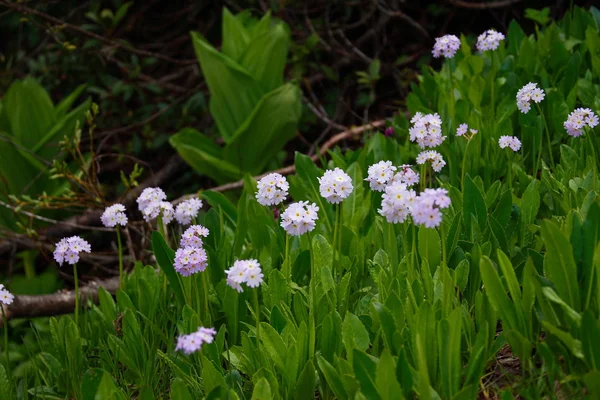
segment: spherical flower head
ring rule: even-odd
[[[440,172],[446,164],[441,154],[433,150],[423,151],[418,155],[416,160],[417,164],[421,165],[430,160],[432,168],[435,172]]]
[[[479,51],[496,50],[499,46],[500,42],[504,40],[505,36],[501,33],[490,29],[479,35],[476,46]]]
[[[447,208],[451,205],[451,200],[446,189],[440,188],[435,189],[427,188],[420,195],[421,201],[428,201],[432,204],[440,208]]]
[[[5,289],[3,285],[0,285],[0,303],[5,305],[9,305],[13,302],[14,298],[14,295],[10,293],[7,289]]]
[[[209,230],[205,227],[201,225],[192,225],[186,229],[183,234],[180,243],[180,247],[201,247],[203,244],[203,239],[209,235]]]
[[[256,192],[255,196],[259,204],[267,206],[273,205],[277,205],[286,200],[288,195],[289,185],[286,179],[283,175],[276,173],[270,173],[258,181],[257,187],[258,191]]]
[[[570,136],[577,137],[581,136],[583,134],[583,130],[586,126],[592,129],[598,125],[599,121],[598,117],[591,109],[587,108],[578,108],[569,114],[568,119],[564,122],[564,126],[567,132]]]
[[[515,152],[519,151],[521,147],[521,141],[517,138],[513,136],[509,136],[505,135],[499,138],[499,144],[500,148],[504,149],[504,148],[508,147],[514,151]]]
[[[537,83],[530,82],[523,87],[519,90],[516,97],[518,109],[523,113],[528,113],[531,108],[531,102],[540,103],[544,99],[545,95],[544,91],[540,88],[537,87]]]
[[[458,37],[454,35],[447,35],[440,37],[436,38],[432,53],[435,58],[442,56],[446,58],[453,58],[457,51],[460,47],[460,41]]]
[[[91,246],[87,241],[78,236],[71,236],[73,237],[63,238],[57,244],[54,253],[54,259],[61,265],[66,262],[72,265],[78,262],[80,258],[79,253],[84,252],[91,253]]]
[[[106,228],[112,228],[118,225],[122,226],[126,226],[128,220],[125,214],[125,205],[117,203],[111,206],[107,207],[101,217],[101,221]]]
[[[449,197],[446,201],[444,192],[431,192],[423,191],[415,200],[411,209],[411,215],[415,224],[424,226],[428,228],[436,228],[442,223],[442,214],[440,204],[444,204],[449,206]]]
[[[207,267],[208,259],[206,252],[202,247],[185,247],[177,249],[175,256],[174,269],[183,276],[189,276],[196,273],[204,271]]]
[[[155,219],[160,215],[164,224],[169,224],[173,220],[174,214],[174,210],[172,204],[166,201],[161,201],[159,202],[154,202],[149,204],[142,212],[145,221],[149,222]]]
[[[197,331],[187,335],[181,335],[177,340],[176,351],[181,351],[188,355],[200,350],[204,343],[213,343],[216,332],[214,329],[210,328],[199,327]]]
[[[411,167],[411,165],[403,165],[398,167],[398,171],[393,177],[390,184],[400,183],[404,184],[408,187],[413,186],[419,182],[420,177],[419,173],[415,172]]]
[[[250,259],[248,260],[236,260],[231,268],[225,271],[227,275],[227,284],[239,292],[243,291],[241,284],[245,284],[249,287],[254,288],[259,286],[263,281],[264,276],[259,263],[256,259]]]
[[[368,167],[368,177],[363,180],[369,182],[371,189],[381,192],[385,189],[387,183],[392,179],[397,168],[393,166],[391,161],[379,161],[379,162]]]
[[[394,130],[392,126],[388,127],[384,130],[384,134],[386,137],[390,137],[393,136],[394,132]]]
[[[408,189],[407,185],[398,182],[390,184],[386,187],[385,192],[382,197],[382,206],[378,211],[380,215],[384,216],[389,223],[401,223],[405,221],[410,214],[410,208],[415,196],[415,192]]]
[[[140,212],[144,213],[144,211],[150,204],[165,201],[167,197],[163,190],[159,188],[151,187],[149,188],[145,188],[140,195],[137,200],[138,205]]]
[[[178,204],[175,210],[175,219],[182,225],[189,225],[193,219],[197,217],[200,209],[202,208],[203,204],[202,200],[195,198],[191,198]]]
[[[293,203],[282,213],[280,224],[289,235],[294,236],[298,236],[311,231],[315,228],[318,215],[319,207],[314,203],[310,204],[302,200],[301,202]]]
[[[346,198],[352,193],[353,189],[352,178],[339,168],[335,168],[334,170],[327,170],[322,177],[318,178],[320,185],[320,194],[329,202],[335,204],[339,203]]]
[[[410,120],[414,125],[409,128],[409,134],[410,140],[417,143],[422,148],[439,146],[444,141],[446,137],[442,135],[441,126],[442,122],[440,117],[437,113],[424,115],[420,113],[416,113],[414,117]]]

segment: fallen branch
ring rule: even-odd
[[[12,304],[5,308],[6,321],[9,321],[16,318],[28,318],[59,315],[73,312],[75,305],[75,291],[62,291],[56,293],[44,295],[16,295]],[[119,287],[119,277],[115,277],[100,281],[91,281],[87,285],[80,288],[80,296],[84,305],[88,300],[94,303],[98,302],[98,291],[101,286],[113,295]],[[0,314],[0,328],[4,325],[5,321]]]
[[[448,0],[449,3],[457,7],[475,9],[486,9],[501,8],[509,6],[517,3],[522,0],[504,0],[488,2],[469,2],[461,0]]]
[[[365,125],[354,127],[343,132],[338,133],[325,142],[320,149],[318,154],[313,155],[311,159],[316,162],[321,156],[325,155],[328,150],[340,141],[353,138],[360,135],[369,130],[379,128],[385,125],[386,121],[384,118]],[[239,181],[229,183],[209,189],[212,191],[223,192],[243,187],[244,181],[240,179]],[[268,172],[254,177],[257,180],[271,173],[278,173],[282,175],[288,175],[295,172],[295,165],[291,165],[277,170]],[[196,194],[186,194],[171,202],[175,205],[189,198],[196,196]]]

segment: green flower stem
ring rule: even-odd
[[[463,194],[464,192],[464,185],[465,177],[466,165],[466,161],[468,153],[469,145],[471,141],[471,138],[469,138],[466,145],[464,155],[463,153],[462,168],[462,172],[461,183]]]
[[[586,138],[588,142],[588,147],[591,149],[593,158],[593,183],[592,187],[594,192],[596,192],[597,184],[597,164],[596,151],[594,141],[591,134],[593,132],[589,131],[587,132],[586,133]]]
[[[10,379],[10,361],[9,357],[8,340],[8,321],[7,321],[5,312],[3,304],[0,304],[0,307],[2,311],[2,315],[4,323],[4,346],[6,362],[6,366],[7,374]]]
[[[411,268],[408,274],[408,276],[411,282],[416,278],[415,274],[416,268],[416,228],[414,223],[412,223],[412,236],[411,241],[412,239],[411,248]]]
[[[116,229],[117,239],[119,258],[119,281],[121,290],[125,289],[124,288],[124,274],[123,261],[122,242],[120,232],[120,226],[117,225]]]
[[[421,191],[422,191],[425,189],[426,185],[426,163],[425,163],[421,165],[420,177]]]
[[[283,273],[287,283],[288,301],[288,305],[291,305],[291,296],[292,288],[291,290],[292,282],[292,272],[290,255],[291,249],[291,244],[290,235],[286,233],[285,236],[285,259],[283,265]]]
[[[442,265],[447,266],[447,255],[446,242],[444,225],[443,218],[440,224],[440,237],[442,248]]]
[[[544,115],[538,103],[536,103],[536,106],[540,115],[541,115],[544,126],[546,136],[548,144],[548,149],[552,168],[554,171],[555,165],[553,157],[551,140],[549,131],[547,123]],[[541,153],[542,152],[540,148],[540,155]]]
[[[262,353],[260,349],[261,344],[260,323],[260,307],[258,297],[258,288],[254,288],[252,292],[253,301],[255,309],[256,327],[257,347],[259,355],[259,362],[263,363],[262,362]]]
[[[397,242],[394,230],[394,224],[388,222],[387,224],[388,238],[390,246],[389,253],[391,264],[392,271],[395,271],[398,266],[398,259]]]
[[[79,315],[80,303],[79,290],[79,286],[77,268],[77,263],[73,264],[74,277],[75,287],[75,322],[78,327],[79,327]]]
[[[339,269],[337,261],[338,257],[338,245],[337,247],[339,230],[340,214],[340,208],[341,210],[340,204],[335,204],[335,218],[333,234],[333,240],[332,244],[333,250],[333,269],[335,274],[337,274]]]
[[[453,81],[452,70],[451,65],[452,61],[451,60],[447,62],[447,72],[450,89],[450,99],[448,105],[449,105],[448,110],[449,124],[448,128],[451,132],[452,122],[454,117],[455,111],[454,87]]]
[[[510,151],[508,151],[507,154],[507,178],[510,192],[512,196],[512,155]]]
[[[204,271],[201,275],[202,284],[202,288],[204,300],[204,306],[203,311],[206,313],[207,317],[206,322],[207,320],[207,325],[211,325],[212,323],[212,317],[211,308],[209,300],[209,294],[208,275],[207,277],[208,271]]]

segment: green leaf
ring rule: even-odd
[[[299,88],[295,85],[288,83],[277,88],[262,97],[253,110],[233,134],[223,152],[225,159],[245,172],[255,175],[262,171],[290,139],[296,135],[296,126],[302,112],[301,103],[301,96]]]
[[[375,382],[377,370],[377,364],[370,356],[363,352],[356,349],[353,350],[353,368],[356,378],[360,384],[361,392],[369,399],[376,400],[381,399],[377,391]]]
[[[202,381],[204,385],[204,389],[205,393],[210,393],[216,388],[220,386],[226,388],[228,387],[224,377],[221,374],[212,362],[204,356],[202,356]]]
[[[254,386],[252,394],[251,400],[255,400],[272,399],[273,397],[270,386],[266,378],[262,377],[258,381]]]
[[[487,212],[484,197],[480,190],[469,175],[466,175],[465,180],[465,185],[463,199],[463,219],[465,227],[470,227],[471,215],[475,216],[481,231],[484,231],[487,225]]]
[[[379,396],[383,400],[389,400],[404,399],[401,388],[396,378],[396,364],[389,350],[390,349],[384,349],[380,357],[379,362],[377,365],[376,374],[376,384]]]
[[[519,330],[520,325],[519,324],[516,311],[515,306],[510,300],[506,293],[499,276],[491,261],[487,256],[483,256],[480,262],[480,270],[482,279],[485,286],[485,290],[489,300],[494,310],[500,314],[503,321],[508,327]]]
[[[244,25],[242,15],[235,16],[225,7],[223,7],[222,20],[222,50],[223,54],[238,62],[250,42],[250,34]]]
[[[179,154],[196,172],[209,177],[219,183],[228,182],[234,180],[241,179],[243,174],[239,167],[230,163],[223,159],[223,150],[212,141],[196,130],[191,128],[185,128],[169,138],[169,142]]]
[[[3,365],[1,363],[0,365],[0,398],[5,399],[9,399],[13,398],[12,395],[12,389],[13,387],[9,380],[5,369]]]
[[[314,392],[317,381],[317,377],[315,369],[312,360],[308,360],[305,365],[297,380],[294,392],[294,399],[302,400],[305,399],[311,399],[315,397],[315,393]]]
[[[578,358],[583,359],[585,358],[582,349],[582,342],[574,338],[571,334],[560,329],[551,324],[546,321],[541,321],[544,328],[547,332],[557,337],[571,352],[574,355]]]
[[[181,378],[176,378],[171,382],[170,399],[173,400],[193,400],[193,398],[189,392],[186,384]]]
[[[321,372],[324,376],[327,383],[332,390],[336,397],[341,400],[345,400],[348,399],[348,395],[339,374],[331,364],[321,356],[317,354],[317,363]]]
[[[178,275],[174,268],[174,260],[175,252],[168,246],[163,237],[158,231],[153,231],[151,239],[153,251],[159,266],[167,278],[178,302],[182,308],[185,304],[185,299]]]
[[[546,253],[544,257],[544,272],[546,277],[552,281],[558,295],[572,308],[576,311],[580,311],[580,299],[579,288],[577,280],[577,270],[573,255],[573,250],[569,241],[553,221],[547,220],[542,223],[542,238],[546,247]]]
[[[237,223],[238,215],[236,206],[221,192],[216,192],[209,190],[202,192],[202,195],[208,202],[212,207],[220,207],[228,218],[234,225]]]
[[[69,109],[71,108],[75,101],[83,92],[87,88],[87,84],[82,84],[77,87],[74,91],[69,94],[60,102],[56,105],[55,110],[55,116],[56,120],[60,120],[67,114]]]
[[[441,259],[441,242],[437,230],[420,226],[418,234],[418,250],[421,258],[427,260],[430,268],[433,272],[440,265]]]
[[[368,332],[363,324],[358,317],[347,311],[342,326],[342,340],[349,352],[351,349],[356,348],[362,351],[366,351],[368,349],[370,341]]]

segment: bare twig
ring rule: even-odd
[[[59,315],[73,312],[75,305],[75,291],[62,291],[53,294],[43,295],[16,295],[13,302],[10,306],[5,306],[6,320],[9,321],[16,318],[28,318]],[[92,281],[80,289],[80,296],[85,304],[88,300],[94,303],[98,302],[98,291],[101,286],[110,293],[115,293],[119,286],[119,277],[114,277],[104,280],[96,281]],[[4,325],[5,321],[0,314],[0,327]]]
[[[0,4],[21,13],[35,15],[60,26],[98,40],[115,48],[119,48],[144,57],[154,57],[178,65],[188,65],[196,63],[196,60],[178,60],[162,54],[134,48],[130,46],[115,40],[109,39],[97,34],[66,22],[47,14],[19,3],[6,0],[0,0]]]

